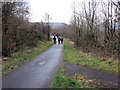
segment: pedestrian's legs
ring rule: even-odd
[[[54,44],[56,44],[56,40],[54,40]]]

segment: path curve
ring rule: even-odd
[[[118,82],[120,78],[117,77],[119,76],[115,75],[111,74],[111,73],[100,70],[93,68],[88,67],[80,65],[76,65],[68,62],[64,62],[64,65],[67,75],[71,75],[78,74],[85,76],[87,79],[91,79],[95,81],[93,82],[98,85],[99,84],[106,88],[118,88],[119,84],[118,86],[119,83]]]
[[[53,79],[59,67],[62,62],[63,56],[63,45],[53,45],[52,47],[42,54],[37,57],[33,60],[23,65],[17,69],[7,75],[4,76],[2,80],[3,81],[2,83],[2,87],[5,88],[49,88],[51,84],[51,82]]]

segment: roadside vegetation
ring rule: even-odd
[[[29,21],[29,14],[30,16],[29,6],[27,2],[2,2],[2,56],[4,57],[11,56],[13,53],[21,51],[27,48],[31,49],[36,47],[39,41],[49,41],[49,36],[50,28],[49,24],[46,24],[42,22],[34,22],[34,23]]]
[[[64,60],[65,62],[69,62],[74,64],[81,65],[89,67],[98,69],[103,70],[108,72],[113,73],[118,75],[118,60],[114,60],[109,58],[110,59],[105,59],[105,60],[101,57],[96,57],[89,53],[85,53],[81,51],[83,50],[77,49],[75,47],[74,42],[70,41],[69,39],[65,39],[64,42]],[[92,88],[96,90],[97,89],[101,88],[101,86],[98,86],[94,84],[95,85],[91,85],[92,82],[93,84],[93,80],[87,80],[84,76],[77,74],[71,76],[66,74],[66,71],[64,67],[64,63],[57,73],[55,78],[52,83],[51,87],[54,88]]]
[[[33,59],[37,56],[45,51],[54,44],[50,41],[51,42],[39,42],[37,47],[27,50],[26,50],[19,52],[14,53],[9,57],[7,57],[3,58],[2,73],[3,75],[7,74],[20,66],[25,63]]]
[[[74,43],[68,40],[65,40],[64,49],[64,61],[70,62],[78,65],[82,65],[90,67],[99,69],[103,70],[116,74],[118,74],[118,60],[114,60],[110,59],[111,58],[106,59],[99,57],[95,57],[90,54],[91,53],[86,53],[82,52],[82,49],[81,51],[78,49],[74,48]]]
[[[51,88],[92,88],[88,85],[90,84],[86,81],[85,80],[83,77],[79,77],[78,79],[77,75],[71,76],[69,76],[69,77],[65,75],[65,71],[64,66],[62,66],[57,73],[55,78],[51,86]]]
[[[75,47],[74,42],[70,41],[69,39],[65,39],[64,42],[64,60],[65,62],[69,62],[74,64],[87,66],[93,68],[99,69],[102,70],[116,74],[118,74],[118,60],[106,59],[104,61],[104,59],[100,57],[96,57],[89,53],[85,53],[81,51],[83,50],[77,49]],[[55,78],[52,83],[51,88],[90,88],[97,89],[102,87],[100,86],[98,86],[94,84],[95,85],[91,85],[92,82],[93,84],[93,80],[87,80],[84,76],[77,74],[71,76],[66,74],[67,73],[64,67],[64,63],[57,73]]]

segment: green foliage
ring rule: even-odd
[[[11,57],[6,57],[8,58],[7,61],[4,61],[3,59],[2,73],[3,75],[8,73],[17,68],[21,65],[33,59],[37,56],[45,51],[54,44],[50,43],[52,42],[39,42],[38,45],[38,47],[28,50],[23,51],[21,52],[17,52],[12,54]]]
[[[89,88],[88,83],[87,83],[84,81],[79,82],[74,79],[75,78],[70,77],[66,77],[64,74],[64,68],[61,68],[57,73],[57,74],[51,86],[53,88]]]
[[[84,53],[79,50],[75,49],[73,45],[71,44],[70,43],[68,40],[65,40],[64,53],[64,61],[67,61],[75,64],[87,66],[99,69],[108,71],[112,73],[118,74],[118,62],[119,61],[110,59],[103,61],[99,58],[95,57],[94,57],[89,54]]]

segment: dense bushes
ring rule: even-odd
[[[25,48],[29,48],[37,46],[38,39],[39,40],[48,40],[46,39],[47,31],[47,26],[42,23],[33,23],[29,22],[28,17],[29,13],[29,9],[27,3],[23,2],[4,2],[2,6],[2,28],[3,32],[2,37],[2,55],[4,56],[8,56],[12,54],[14,52],[25,49]]]

